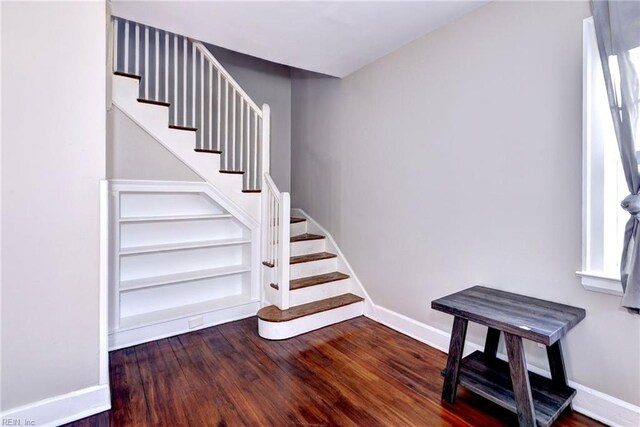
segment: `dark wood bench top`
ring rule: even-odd
[[[433,301],[430,306],[434,309],[478,323],[550,346],[564,335],[585,317],[584,309],[480,286],[475,286]]]

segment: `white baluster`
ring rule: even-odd
[[[192,118],[190,126],[196,129],[196,103],[197,105],[196,96],[196,51],[195,46],[191,43],[189,43],[192,49],[192,114]]]
[[[125,73],[129,73],[129,37],[130,29],[129,21],[125,21],[124,48],[124,71]]]
[[[254,125],[254,167],[253,173],[254,183],[254,189],[258,189],[258,131],[258,116],[256,112],[254,112],[254,116],[255,120]]]
[[[213,69],[211,62],[208,62],[209,72],[209,94],[208,99],[209,113],[208,118],[209,122],[208,145],[208,149],[213,151],[213,132],[212,128],[213,118]]]
[[[217,150],[221,152],[221,94],[221,74],[217,71],[217,112],[216,110],[217,118]]]
[[[177,125],[178,123],[178,101],[179,97],[178,86],[178,36],[173,34],[174,46],[174,91],[173,98],[172,102],[174,103],[173,108],[174,106],[174,124]]]
[[[149,79],[150,75],[149,70],[149,27],[145,26],[144,49],[145,73],[144,79],[145,83],[145,88],[144,95],[145,99],[149,99]]]
[[[271,195],[269,192],[267,200],[268,204],[266,210],[267,208],[267,217],[266,215],[267,222],[265,225],[268,231],[267,238],[267,256],[266,260],[270,265],[271,261],[271,216],[272,202]]]
[[[187,82],[188,78],[187,74],[188,54],[188,49],[187,38],[183,36],[183,105],[182,103],[183,111],[182,109],[183,116],[182,125],[187,127],[187,89],[188,91]]]
[[[159,56],[160,44],[159,30],[155,29],[155,69],[154,92],[154,100],[160,100],[159,92],[160,92],[159,72],[160,62]]]
[[[225,79],[225,150],[224,148],[225,156],[225,170],[229,170],[229,160],[230,156],[229,147],[229,93],[229,87],[228,80]]]
[[[204,117],[205,112],[204,103],[204,89],[205,85],[204,80],[204,57],[199,51],[200,67],[200,110],[201,114],[199,134],[200,148],[204,148],[204,127],[205,129],[204,122],[205,124]],[[210,133],[210,127],[209,130]]]
[[[261,232],[261,253],[262,261],[268,261],[268,225],[269,221],[268,217],[269,195],[268,189],[266,186],[260,196],[261,200],[261,219],[262,223]],[[263,287],[268,285],[268,280],[265,280],[266,283],[262,283]],[[266,277],[266,274],[261,277],[263,278]],[[264,271],[264,268],[261,270]]]
[[[135,74],[139,76],[140,75],[139,68],[139,46],[140,42],[139,31],[139,26],[136,22],[135,27],[135,43],[134,47],[135,61]]]
[[[240,152],[239,155],[239,168],[245,171],[243,164],[243,147],[244,127],[243,123],[244,115],[244,99],[240,96],[240,119],[239,126],[240,130],[239,147]],[[244,178],[243,183],[244,185]]]
[[[275,263],[275,225],[274,221],[275,215],[276,203],[275,194],[272,194],[272,203],[270,219],[270,225],[271,234],[270,238],[271,246],[271,250],[272,250],[270,258],[272,265],[276,264]]]
[[[117,66],[118,62],[118,45],[119,41],[118,26],[118,21],[120,21],[116,18],[117,19],[113,19],[113,62],[112,66],[114,71],[118,70]]]
[[[169,43],[169,34],[165,32],[165,57],[164,55],[165,61],[165,94],[164,92],[165,97],[164,102],[173,102],[169,100]],[[173,106],[175,109],[175,102]]]
[[[248,188],[251,188],[251,184],[250,157],[251,150],[250,149],[250,134],[251,112],[250,106],[247,102],[247,109],[246,132],[246,158],[244,168],[246,172],[247,176],[247,184]]]
[[[278,217],[279,207],[278,201],[274,192],[274,204],[273,227],[273,246],[274,250],[273,257],[273,264],[275,265],[277,261],[278,249],[278,226],[277,221]],[[275,280],[278,280],[277,276]]]
[[[236,170],[236,99],[237,97],[235,88],[233,88],[233,97],[232,106],[233,110],[232,117],[232,151],[233,155],[232,160],[232,170]]]

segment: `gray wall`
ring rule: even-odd
[[[161,180],[176,181],[202,181],[203,179],[152,137],[143,129],[114,105],[107,114],[107,179],[116,179]]]
[[[632,316],[619,308],[620,298],[584,290],[574,272],[581,268],[581,140],[582,20],[590,14],[587,2],[493,2],[456,22],[410,44],[342,80],[299,72],[292,73],[292,204],[305,210],[331,232],[376,304],[449,332],[452,318],[430,310],[429,301],[476,283],[584,307],[588,317],[565,338],[570,379],[635,404],[640,404],[640,316]],[[536,366],[547,367],[543,350],[533,346],[526,348]],[[469,328],[472,341],[482,343],[482,328]]]
[[[104,2],[1,2],[1,28],[2,148],[0,172],[1,186],[1,283],[1,395],[0,408],[4,410],[97,385],[99,380],[99,181],[105,178],[105,115],[106,43],[106,11]]]
[[[227,70],[254,101],[260,106],[264,103],[269,104],[271,109],[271,175],[280,191],[290,192],[291,184],[291,89],[290,68],[285,66],[235,52],[208,44],[207,47],[214,56]]]

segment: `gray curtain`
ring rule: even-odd
[[[639,114],[640,86],[639,82],[640,68],[640,1],[602,1],[592,0],[591,4],[597,40],[617,139],[627,184],[630,194],[622,201],[621,205],[631,216],[626,225],[621,263],[621,280],[624,292],[622,305],[630,311],[640,315],[640,174],[638,170],[638,160]]]

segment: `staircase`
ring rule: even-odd
[[[362,315],[364,310],[364,299],[350,292],[351,284],[349,275],[339,271],[337,255],[327,251],[326,236],[308,232],[308,221],[304,218],[290,217],[290,269],[289,294],[290,308],[282,310],[274,305],[264,307],[258,311],[259,333],[263,338],[276,340],[289,338],[306,332]]]
[[[210,185],[211,197],[244,224],[260,226],[259,245],[251,244],[251,258],[246,264],[256,266],[252,273],[260,277],[262,309],[258,311],[260,336],[269,339],[284,339],[364,314],[364,302],[350,276],[344,272],[348,264],[327,243],[326,236],[309,229],[307,218],[291,217],[289,194],[278,190],[270,175],[270,111],[268,105],[258,106],[207,49],[202,43],[165,31],[120,18],[113,18],[113,61],[112,98],[115,105]]]

